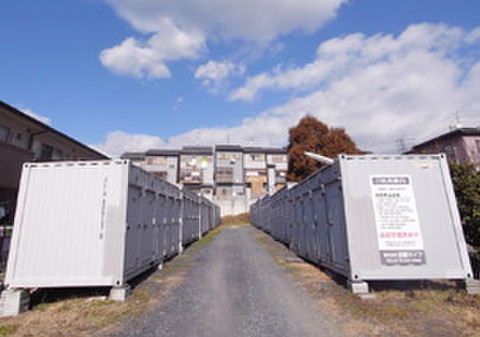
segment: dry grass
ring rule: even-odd
[[[456,289],[453,283],[446,282],[438,283],[428,282],[422,287],[413,287],[408,290],[392,290],[392,286],[384,290],[378,289],[374,291],[375,299],[363,300],[346,290],[344,280],[338,279],[332,275],[307,262],[298,262],[294,254],[283,245],[275,241],[266,234],[259,232],[256,237],[257,241],[261,243],[279,265],[286,269],[296,282],[314,298],[320,310],[333,320],[345,327],[347,336],[426,336],[444,337],[459,336],[471,337],[480,336],[480,296],[472,296]]]
[[[180,284],[188,270],[194,266],[195,256],[201,248],[213,240],[221,229],[215,229],[197,243],[190,246],[183,255],[177,256],[165,264],[163,271],[156,271],[134,288],[131,295],[126,302],[116,302],[99,298],[86,297],[58,300],[51,303],[41,303],[32,310],[15,317],[0,318],[0,336],[38,337],[49,336],[77,336],[84,337],[112,332],[116,329],[121,328],[123,322],[128,319],[138,317],[164,301],[174,288]]]
[[[216,237],[222,230],[224,227],[223,223],[222,225],[217,227],[212,230],[205,236],[200,240],[193,243],[189,249],[193,248],[193,249],[207,245],[213,241]]]
[[[222,217],[221,222],[222,226],[242,226],[247,225],[245,226],[250,226],[250,220],[249,213],[243,213],[238,215],[232,216],[226,216]]]
[[[154,273],[143,283],[135,288],[127,302],[116,302],[108,300],[91,298],[75,298],[57,301],[52,303],[42,303],[32,310],[16,317],[0,319],[0,336],[91,336],[95,333],[109,331],[115,325],[128,317],[137,317],[146,312],[149,308],[162,302],[171,291],[181,282],[188,263],[184,265],[185,256],[181,256],[177,259],[172,260],[171,266],[166,267],[164,271]]]

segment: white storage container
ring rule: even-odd
[[[181,206],[180,191],[172,185],[132,165],[126,160],[105,161],[44,163],[28,163],[24,165],[18,199],[11,250],[6,273],[6,285],[13,288],[110,286],[121,287],[129,280],[149,268],[161,262],[165,255],[171,255],[177,252],[181,243],[179,230]]]

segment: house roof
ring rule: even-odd
[[[182,154],[192,154],[209,155],[213,155],[213,148],[211,147],[191,146],[184,146],[180,152]]]
[[[147,156],[173,156],[194,154],[201,155],[213,155],[214,151],[213,147],[191,146],[184,146],[181,150],[169,149],[152,149],[145,152],[135,152],[123,153],[122,158],[128,159],[124,156],[132,156],[138,159],[142,159]],[[215,146],[215,152],[225,152],[229,151],[234,152],[255,153],[270,154],[286,154],[287,152],[285,148],[277,148],[255,147],[243,147],[239,145],[224,144],[220,144]],[[128,157],[130,159],[134,159],[129,157]]]
[[[169,149],[150,149],[152,150],[148,150],[145,154],[147,156],[178,156],[180,152],[179,150]]]
[[[122,159],[140,160],[144,160],[145,156],[145,153],[141,152],[125,152],[127,153],[123,153],[120,157]]]
[[[466,128],[458,128],[436,137],[416,145],[412,147],[412,150],[408,152],[414,151],[425,146],[431,145],[432,143],[458,137],[467,136],[480,136],[480,127],[476,128],[473,128],[470,127]]]
[[[265,150],[267,154],[287,154],[287,150],[284,148],[266,148]]]
[[[239,145],[221,144],[220,145],[216,145],[215,148],[216,151],[232,151],[243,152],[243,148]]]
[[[256,153],[275,154],[286,154],[287,152],[285,148],[276,148],[256,147],[245,147],[243,149],[245,153]]]
[[[67,140],[68,141],[77,145],[90,152],[95,155],[101,157],[98,159],[110,159],[108,156],[84,144],[61,132],[34,118],[17,109],[2,101],[0,101],[0,109],[6,111],[11,114],[34,125],[43,131],[49,132]]]

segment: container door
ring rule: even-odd
[[[171,255],[171,250],[172,242],[171,237],[172,239],[171,222],[171,206],[172,208],[171,202],[171,198],[167,196],[166,199],[166,203],[164,208],[165,224],[165,239],[166,251],[166,255],[169,256]]]
[[[289,246],[292,242],[293,228],[295,220],[294,203],[294,201],[289,199],[287,202],[287,208],[288,206],[286,217],[286,242]]]
[[[293,246],[293,250],[299,253],[300,251],[300,242],[302,226],[302,206],[300,200],[300,198],[296,198],[294,201],[294,206],[295,220],[293,228],[292,242]]]
[[[142,262],[145,264],[152,262],[154,258],[153,241],[153,226],[155,197],[155,193],[151,190],[147,190],[144,196],[142,211],[142,226],[143,224],[142,233],[142,238],[143,236],[141,251],[142,249]]]
[[[164,194],[159,194],[157,198],[156,216],[156,220],[158,229],[157,248],[160,255],[165,257],[166,253],[166,229],[165,212],[164,212],[166,200]]]
[[[158,217],[158,212],[157,210],[159,205],[157,196],[155,198],[153,206],[153,213],[154,217],[152,221],[152,243],[151,241],[152,246],[152,250],[154,255],[154,259],[157,260],[161,259],[161,250],[159,249],[160,231],[160,221]]]
[[[334,267],[342,269],[345,269],[348,264],[348,254],[346,238],[346,231],[344,211],[343,198],[341,186],[341,181],[336,181],[327,185],[326,189],[327,191],[327,201],[328,217],[327,221],[328,225],[330,258]]]
[[[175,252],[178,253],[181,242],[180,233],[180,226],[181,206],[181,199],[177,198],[174,199],[175,205],[175,212],[174,216],[175,222]]]
[[[175,201],[173,197],[169,197],[168,199],[169,203],[168,212],[169,234],[169,254],[170,256],[174,254],[175,250],[175,241],[176,243],[175,236],[175,222],[174,218],[175,214]]]
[[[308,229],[307,218],[307,212],[306,205],[307,203],[303,195],[302,198],[300,202],[300,210],[301,214],[300,219],[301,219],[300,224],[300,230],[299,251],[302,256],[306,256],[307,240],[307,233]]]
[[[306,246],[306,256],[310,258],[315,258],[315,244],[314,240],[315,236],[315,223],[313,209],[314,209],[313,196],[309,190],[309,195],[304,197],[306,197],[305,204],[305,212],[306,222],[305,220],[306,236],[305,240]]]
[[[128,200],[127,223],[126,254],[125,265],[125,274],[134,271],[140,263],[140,253],[141,231],[142,227],[141,220],[141,208],[142,192],[141,188],[137,186],[129,185],[128,190],[129,190],[128,194],[129,202]]]
[[[316,223],[314,236],[315,238],[316,253],[316,257],[319,261],[324,262],[331,263],[330,231],[328,221],[327,193],[324,186],[319,186],[321,187],[313,191],[314,205],[314,218]]]

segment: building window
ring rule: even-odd
[[[233,183],[233,168],[221,167],[219,168],[217,168],[216,175],[215,173],[217,183]]]
[[[158,177],[164,180],[167,180],[168,176],[168,173],[165,171],[154,171],[150,172],[152,173]]]
[[[476,140],[475,142],[476,144],[477,152],[480,153],[480,140]]]
[[[454,150],[452,145],[445,145],[443,149],[444,152],[448,155],[452,155],[454,154]]]
[[[147,157],[147,164],[152,165],[166,165],[167,163],[167,158],[165,157]]]
[[[262,154],[250,154],[249,156],[251,161],[260,162],[266,161],[265,160],[265,156]]]
[[[7,142],[9,137],[10,129],[2,125],[0,125],[0,141],[3,142]]]
[[[49,145],[45,144],[42,144],[41,154],[39,160],[42,161],[48,161],[52,159],[53,155],[53,147]]]
[[[271,159],[273,163],[283,163],[287,162],[287,156],[285,155],[272,155]]]
[[[241,156],[243,155],[236,153],[230,153],[220,152],[218,153],[217,154],[217,159],[219,160],[223,160],[231,162],[233,165],[237,160],[241,160]]]

